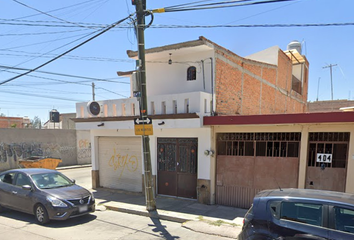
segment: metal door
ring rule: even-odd
[[[313,189],[336,191],[344,192],[345,191],[348,153],[349,133],[342,133],[321,132],[317,133],[309,133],[309,144],[306,181],[306,188]],[[332,157],[331,163],[318,162],[318,154],[327,154]]]
[[[195,138],[158,138],[157,143],[158,143],[157,147],[158,179],[158,194],[187,198],[197,199],[197,194],[196,188],[197,186],[197,147],[198,140]]]

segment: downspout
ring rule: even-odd
[[[214,86],[213,81],[214,83],[213,70],[213,59],[214,58],[210,57],[211,63],[211,92],[212,96],[211,107],[211,116],[214,116],[215,115],[214,108]]]
[[[201,60],[202,66],[203,81],[203,88],[205,91],[205,77],[204,64],[204,60]]]

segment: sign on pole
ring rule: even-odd
[[[134,121],[134,125],[135,135],[153,135],[153,130],[152,119],[147,117],[148,118],[135,118]]]

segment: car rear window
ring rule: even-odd
[[[303,203],[299,202],[282,202],[281,205],[280,214],[280,218],[283,219],[314,225],[321,226],[322,224],[322,205],[320,204]]]

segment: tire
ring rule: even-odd
[[[49,219],[47,211],[45,207],[41,204],[37,204],[35,207],[34,211],[35,217],[38,223],[42,225],[43,225],[49,222]]]

